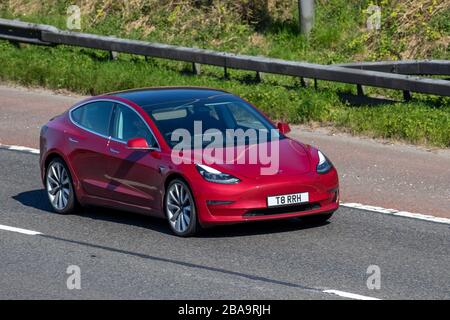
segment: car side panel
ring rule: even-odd
[[[109,181],[108,192],[109,190],[108,198],[138,206],[149,207],[150,209],[158,211],[161,206],[161,192],[160,187],[162,183],[162,177],[160,168],[163,164],[157,151],[139,150],[131,150],[126,147],[126,144],[112,140],[109,145],[107,161],[108,163],[107,177]]]

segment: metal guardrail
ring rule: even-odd
[[[33,44],[46,45],[52,45],[51,43],[43,41],[41,38],[41,34],[43,31],[52,32],[58,32],[59,30],[53,26],[28,23],[20,21],[15,20],[1,19],[0,17],[0,38],[3,39],[18,42],[29,43]]]
[[[446,76],[450,75],[450,61],[446,60],[428,60],[422,61],[410,60],[412,61],[405,60],[400,61],[393,61],[371,62],[363,62],[339,64],[334,65],[344,67],[362,70],[367,70],[410,75],[439,75]]]
[[[135,40],[121,39],[115,37],[65,31],[60,30],[52,26],[27,23],[13,20],[0,19],[0,39],[5,39],[13,41],[47,45],[67,45],[140,55],[223,67],[225,71],[229,68],[284,75],[345,83],[358,85],[358,93],[363,85],[384,88],[402,90],[409,95],[409,91],[444,96],[450,96],[450,81],[438,79],[431,79],[397,73],[385,72],[393,69],[383,65],[367,65],[363,66],[355,64],[339,65],[325,65],[255,56],[240,55],[210,50],[183,47]],[[432,67],[429,72],[433,71],[437,67]],[[444,64],[448,66],[448,60]]]

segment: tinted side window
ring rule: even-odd
[[[72,111],[71,115],[74,122],[77,122],[75,123],[80,124],[83,112],[83,106]]]
[[[256,118],[254,114],[253,114],[249,111],[250,109],[243,108],[237,104],[230,104],[229,103],[228,108],[232,114],[237,124],[241,127],[254,129],[258,130],[262,130],[266,128],[265,127],[258,118]]]
[[[112,109],[113,103],[105,101],[91,103],[76,109],[72,113],[72,119],[80,125],[85,128],[100,134],[107,136],[109,135],[109,125],[113,108]]]
[[[113,125],[112,137],[121,141],[125,142],[133,138],[145,138],[149,146],[156,146],[156,142],[153,136],[144,122],[135,111],[127,107],[121,105],[117,105],[115,112],[114,118]]]

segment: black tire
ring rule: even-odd
[[[181,237],[189,237],[194,235],[202,229],[199,224],[196,209],[195,202],[193,198],[192,192],[187,183],[180,179],[176,178],[169,183],[165,191],[164,204],[164,210],[169,226],[174,234]],[[186,201],[180,204],[176,200],[176,192],[174,191],[181,186],[184,192],[187,192],[187,198],[189,201],[189,205]],[[189,214],[189,220],[187,223],[186,218]],[[173,213],[178,211],[178,215]],[[176,209],[177,205],[179,210]],[[186,209],[190,206],[189,210]]]
[[[307,216],[302,217],[301,220],[309,224],[322,224],[326,222],[333,216],[334,212],[330,212],[332,213],[320,214],[319,214]]]
[[[61,214],[70,214],[74,212],[77,206],[77,202],[76,197],[74,190],[73,183],[70,172],[67,167],[64,161],[60,158],[54,158],[49,164],[46,169],[45,184],[46,191],[50,204],[55,212]],[[59,189],[55,188],[61,191],[64,198],[65,194],[65,190],[68,190],[67,200],[65,201],[61,199],[63,198],[55,199],[59,193],[52,195],[51,187],[57,185],[55,183],[59,181]],[[63,171],[58,172],[61,176],[61,181],[58,180],[54,174],[55,170],[59,170],[56,168],[62,168],[65,173],[64,175]],[[62,201],[60,206],[57,205],[58,201]]]

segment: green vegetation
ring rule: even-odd
[[[290,7],[282,0],[267,0],[269,8],[258,6],[265,1],[250,0],[234,1],[200,0],[159,1],[153,0],[131,0],[127,2],[105,0],[101,1],[78,1],[82,11],[82,31],[116,36],[235,52],[322,63],[334,63],[361,60],[424,58],[449,59],[449,39],[450,1],[419,0],[415,1],[377,1],[382,8],[382,29],[376,34],[365,31],[366,10],[371,1],[341,0],[318,1],[316,27],[309,40],[298,34],[297,27],[296,1],[290,1]],[[253,73],[231,70],[229,79],[223,79],[223,69],[202,65],[202,75],[196,76],[190,72],[191,65],[184,63],[120,54],[117,60],[109,61],[107,52],[61,46],[53,48],[23,45],[19,48],[5,41],[0,41],[0,79],[27,85],[69,90],[85,94],[93,94],[136,87],[170,85],[192,85],[222,88],[242,96],[263,109],[270,117],[297,123],[317,123],[334,126],[355,134],[404,140],[413,143],[450,147],[450,99],[414,94],[411,103],[397,102],[372,105],[365,104],[351,105],[340,97],[356,92],[355,86],[319,81],[318,89],[301,87],[298,78],[264,75],[262,83],[255,82]],[[67,7],[72,1],[9,0],[0,4],[0,17],[50,24],[65,29]],[[401,102],[401,93],[367,87],[366,92],[372,96],[383,96]]]

